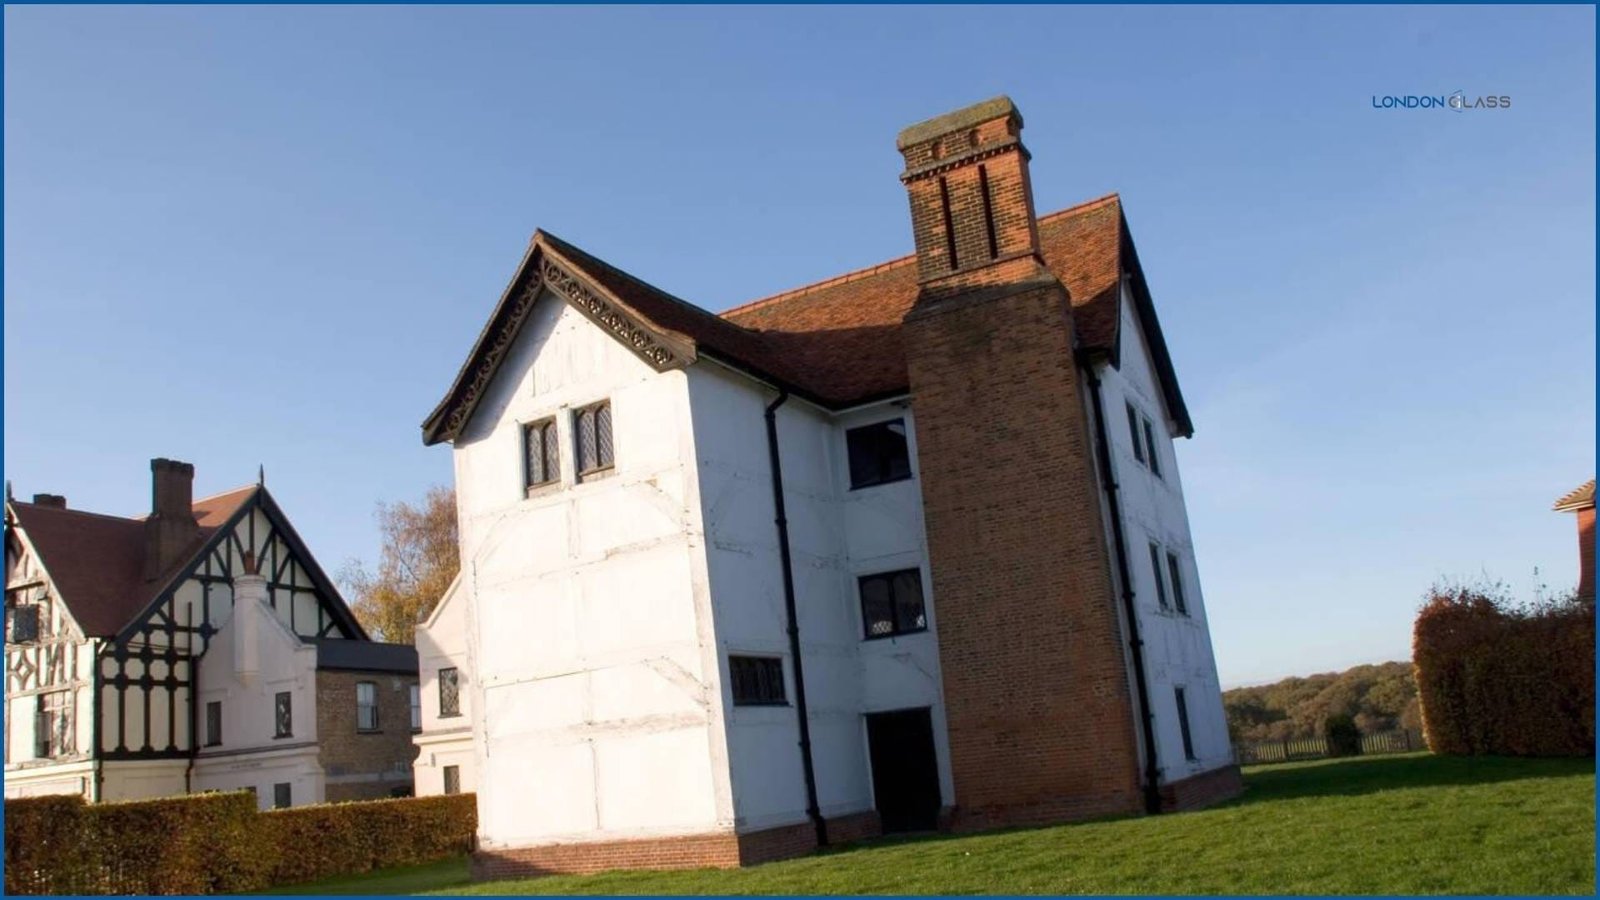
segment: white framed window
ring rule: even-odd
[[[361,681],[356,684],[357,718],[357,730],[363,732],[374,732],[379,730],[379,714],[377,695],[377,683],[369,681]]]

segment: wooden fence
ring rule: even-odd
[[[1241,765],[1318,759],[1332,756],[1327,740],[1322,737],[1305,738],[1234,745],[1235,759]],[[1427,749],[1419,732],[1405,728],[1389,731],[1363,734],[1361,738],[1361,754],[1366,755],[1409,752]]]

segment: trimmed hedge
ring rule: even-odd
[[[470,851],[476,829],[476,798],[470,794],[319,805],[257,813],[255,797],[245,791],[91,806],[75,795],[8,800],[5,804],[5,891],[9,894],[197,894],[246,892],[390,866],[428,862]]]
[[[1595,751],[1595,605],[1572,600],[1520,608],[1490,589],[1454,587],[1434,589],[1415,623],[1413,653],[1425,737],[1432,752],[1458,755],[1593,756]]]

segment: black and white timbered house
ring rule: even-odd
[[[193,501],[193,466],[159,458],[153,461],[152,508],[148,516],[128,518],[69,509],[61,495],[37,494],[31,503],[8,499],[5,510],[6,797],[77,792],[92,801],[126,800],[209,790],[253,789],[262,808],[409,793],[417,661],[413,647],[372,642],[262,483]]]

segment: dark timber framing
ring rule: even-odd
[[[258,486],[239,508],[198,547],[189,562],[169,580],[139,615],[105,644],[94,664],[98,688],[115,689],[115,744],[109,748],[97,733],[96,756],[108,760],[184,758],[193,754],[204,739],[196,731],[199,705],[195,668],[219,629],[213,625],[213,589],[229,588],[217,601],[230,603],[235,567],[247,551],[256,553],[267,582],[269,600],[275,610],[286,603],[291,629],[306,639],[338,634],[355,640],[368,637],[266,488]],[[152,707],[164,692],[166,739],[151,735]],[[314,597],[317,619],[315,623],[295,621],[298,596]],[[178,593],[188,584],[199,585],[199,609],[178,601]],[[137,746],[128,746],[129,711],[140,717],[142,739]],[[177,727],[180,715],[187,722],[185,740],[180,741]],[[96,732],[101,731],[103,710],[96,717]],[[258,533],[258,511],[267,533]],[[296,567],[308,584],[295,576]]]

